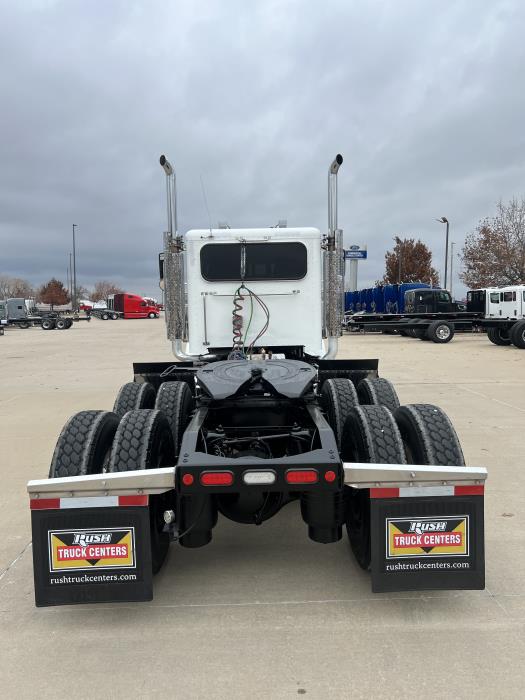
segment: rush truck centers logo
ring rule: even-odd
[[[134,527],[128,528],[113,528],[69,530],[48,531],[50,572],[93,569],[135,568],[135,536]]]
[[[399,558],[435,556],[469,556],[469,516],[448,516],[441,517],[387,518],[386,523],[387,551],[387,558]]]

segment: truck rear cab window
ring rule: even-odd
[[[241,272],[241,256],[243,246],[246,252],[244,281],[281,280],[296,280],[304,278],[307,272],[307,250],[303,243],[297,242],[281,242],[277,243],[248,243],[244,246],[240,243],[214,244],[208,244],[203,247],[200,252],[201,274],[206,281],[240,281],[242,277]]]
[[[510,292],[504,292],[502,296],[503,296],[503,299],[501,299],[505,302],[507,302],[515,300],[515,296],[513,300],[513,294],[515,295],[515,291],[514,293],[509,291]]]
[[[499,303],[499,293],[497,292],[491,292],[490,295],[490,303],[495,303],[495,304]]]

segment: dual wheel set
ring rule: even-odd
[[[194,404],[192,393],[186,382],[163,382],[157,393],[151,384],[130,382],[121,387],[114,404],[113,411],[89,410],[80,412],[71,417],[64,427],[58,439],[49,473],[49,478],[76,476],[109,472],[129,471],[162,467],[175,464],[183,434],[192,412]]]
[[[48,478],[54,478],[150,469],[171,466],[176,462],[183,434],[192,413],[194,402],[190,388],[186,382],[163,382],[157,393],[151,384],[126,383],[119,392],[112,411],[90,410],[82,411],[72,416],[65,425],[58,439],[53,456]],[[166,530],[163,515],[165,511],[173,508],[173,504],[167,500],[169,496],[163,494],[150,497],[150,525],[152,564],[154,574],[159,571],[169,549],[170,537]]]
[[[365,378],[356,387],[348,378],[329,378],[322,384],[321,395],[327,419],[334,433],[342,462],[350,463],[403,464],[446,466],[464,466],[464,458],[459,440],[448,416],[437,406],[426,404],[401,405],[393,385],[388,380],[381,378]],[[356,489],[345,486],[344,509],[345,524],[354,555],[362,568],[369,569],[371,556],[370,539],[370,498],[368,489]]]
[[[54,330],[52,329],[62,330],[69,329],[73,324],[72,319],[68,318],[63,318],[59,317],[57,318],[46,318],[42,319],[41,326],[42,330]]]
[[[55,318],[43,318],[40,323],[41,328],[44,330],[54,330],[52,329],[62,330],[69,329],[73,324],[72,319],[59,317]],[[30,321],[21,321],[16,324],[19,328],[26,329],[33,325]]]
[[[91,314],[94,315],[102,320],[115,320],[119,319],[119,314],[115,312],[105,311],[99,314],[97,313]]]
[[[423,327],[421,328],[399,329],[399,335],[406,337],[411,337],[426,341],[431,341],[435,343],[441,344],[450,342],[454,336],[455,332],[454,326],[451,322],[436,320],[427,325],[422,321]]]
[[[513,345],[520,349],[525,349],[525,320],[519,320],[509,328],[497,327],[492,327],[487,329],[487,336],[492,343],[499,346],[508,346]]]

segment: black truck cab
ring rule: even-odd
[[[446,313],[460,311],[457,303],[452,301],[451,294],[447,290],[441,289],[435,289],[424,288],[420,289],[409,290],[405,294],[405,313]]]

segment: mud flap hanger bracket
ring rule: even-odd
[[[150,470],[90,475],[30,481],[26,487],[31,499],[45,498],[92,497],[123,495],[159,494],[175,488],[175,473],[177,466]],[[410,488],[453,485],[484,484],[487,477],[487,469],[480,467],[457,467],[355,463],[344,463],[344,484],[359,489],[372,488],[405,487]]]
[[[344,463],[344,481],[346,485],[359,489],[370,488],[408,487],[408,488],[462,485],[483,485],[488,476],[486,468],[480,467],[412,465],[353,463]]]

